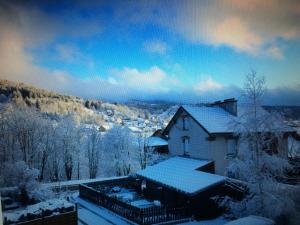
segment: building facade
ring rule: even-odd
[[[223,176],[230,161],[237,153],[242,148],[247,148],[247,143],[242,143],[235,131],[234,122],[241,115],[242,107],[238,107],[236,99],[227,99],[227,100],[216,102],[210,105],[196,106],[181,106],[176,113],[164,131],[163,134],[168,137],[168,146],[170,155],[181,155],[199,159],[203,159],[212,160],[214,163],[215,173]],[[283,137],[277,145],[280,150],[279,154],[283,157],[287,157],[288,147],[287,137]],[[285,133],[293,132],[293,130],[282,123]],[[261,109],[264,113],[268,113],[262,109]]]

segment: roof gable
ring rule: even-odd
[[[235,116],[225,110],[221,107],[217,106],[196,106],[182,105],[178,110],[165,129],[163,133],[165,134],[169,132],[170,129],[183,112],[185,112],[206,132],[210,135],[213,134],[232,134],[236,132],[236,129],[234,125],[237,121],[241,122],[249,112],[249,106],[243,105],[238,105],[238,112],[237,116]],[[284,132],[295,132],[292,128],[288,126],[282,121],[276,120],[272,125],[273,127],[281,130]],[[265,110],[261,107],[259,107],[258,112],[259,116],[266,117],[270,116],[270,113]]]
[[[234,117],[234,116],[226,111],[222,108],[217,106],[210,107],[204,106],[199,107],[197,106],[192,106],[182,105],[178,110],[173,117],[163,132],[164,134],[168,133],[173,124],[176,123],[177,119],[181,116],[184,111],[209,135],[213,133],[228,133],[233,132],[233,129],[229,130],[230,124],[229,126],[230,120],[231,122]]]
[[[177,120],[182,114],[184,112],[194,120],[194,122],[196,122],[206,133],[210,135],[209,131],[199,123],[200,122],[196,120],[184,107],[185,106],[180,106],[179,108],[168,124],[167,126],[163,131],[163,135],[166,135],[174,124],[175,124]]]
[[[209,107],[205,106],[200,107],[188,106],[183,106],[184,110],[190,115],[203,127],[210,133],[230,133],[234,132],[234,130],[232,124],[234,120],[235,116],[234,116],[220,107],[216,106]]]

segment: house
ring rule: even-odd
[[[148,138],[147,137],[146,146],[149,150],[153,152],[166,153],[168,152],[168,141],[161,137],[157,136],[152,136]]]
[[[225,181],[225,177],[218,175],[202,171],[202,169],[206,170],[206,169],[213,161],[189,158],[187,157],[176,156],[151,166],[149,166],[145,169],[137,171],[137,175],[145,179],[146,182],[145,187],[149,186],[151,182],[158,184],[157,190],[160,190],[157,196],[152,196],[156,194],[152,190],[149,192],[150,198],[159,199],[163,202],[168,202],[168,204],[178,204],[179,202],[174,194],[169,200],[166,194],[170,194],[170,189],[177,193],[181,193],[188,196],[192,196],[197,194],[202,191],[207,189],[212,186],[216,185]],[[164,190],[164,186],[168,192],[165,194],[163,194]]]
[[[168,142],[166,137],[162,135],[162,131],[161,129],[157,129],[152,135],[153,136],[148,137],[146,143],[146,147],[152,152],[164,153],[168,153]]]
[[[144,196],[151,201],[158,201],[170,208],[186,208],[190,216],[204,219],[219,216],[220,211],[216,203],[210,198],[220,194],[225,193],[224,188],[226,181],[226,177],[210,173],[209,172],[213,161],[207,160],[194,159],[189,157],[175,156],[154,165],[146,167],[146,169],[140,170],[136,174],[142,181]]]
[[[153,201],[159,201],[163,205],[173,208],[180,208],[182,207],[187,208],[191,216],[204,219],[207,218],[213,218],[220,215],[221,211],[216,202],[211,199],[216,196],[228,195],[239,198],[242,194],[241,188],[237,191],[232,189],[229,185],[228,180],[226,177],[212,173],[214,169],[212,160],[197,159],[189,157],[179,156],[175,156],[154,165],[149,166],[144,169],[137,171],[136,175],[142,180],[143,193],[146,198]]]
[[[227,166],[232,157],[237,154],[238,149],[247,146],[247,144],[241,142],[235,131],[233,123],[237,118],[241,118],[243,114],[247,112],[247,106],[238,105],[236,100],[232,98],[210,104],[195,106],[181,106],[170,121],[163,133],[168,139],[169,155],[179,155],[214,161],[215,173],[220,175],[224,175]],[[288,147],[287,134],[280,144],[281,155],[287,158]],[[294,133],[294,130],[280,121],[277,121],[279,127],[286,134]],[[260,107],[260,113],[269,114]]]

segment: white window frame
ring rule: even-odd
[[[190,154],[189,147],[190,142],[190,138],[186,136],[182,138],[183,150],[183,154],[187,156],[191,155]]]
[[[237,148],[238,148],[237,144],[237,140],[235,139],[227,139],[227,156],[230,157],[235,157],[237,154]],[[233,148],[230,147],[234,146],[233,147]]]

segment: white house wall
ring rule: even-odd
[[[197,158],[210,159],[211,155],[209,149],[209,143],[210,142],[205,139],[209,136],[208,135],[191,117],[188,117],[188,130],[183,130],[183,123],[182,116],[188,116],[184,113],[182,113],[181,116],[175,122],[171,128],[169,134],[169,150],[171,155],[184,155],[182,139],[185,136],[189,138],[189,156]]]
[[[175,124],[172,125],[169,131],[169,151],[171,155],[184,155],[183,141],[183,137],[189,137],[189,156],[194,158],[205,159],[213,160],[215,165],[215,173],[220,175],[224,175],[231,158],[234,156],[233,152],[237,152],[249,148],[248,143],[244,141],[240,140],[236,141],[232,139],[227,139],[223,136],[218,136],[213,140],[208,140],[209,135],[206,132],[196,121],[185,112],[183,111],[175,121]],[[287,137],[279,141],[279,155],[282,157],[287,157],[288,153],[288,142]],[[183,117],[187,116],[188,127],[187,131],[183,129]]]
[[[190,117],[188,117],[188,130],[183,130],[183,122],[182,117],[187,115],[184,111],[179,118],[175,122],[170,129],[169,134],[169,151],[171,155],[184,155],[183,145],[182,140],[183,137],[189,137],[189,153],[190,157],[213,160],[215,163],[215,170],[216,174],[224,175],[225,170],[228,164],[227,155],[227,140],[222,137],[218,137],[212,141],[206,140],[209,136],[201,126],[197,123]]]
[[[227,155],[229,146],[230,147],[233,147],[230,145],[228,145],[228,140],[223,137],[215,137],[217,138],[209,143],[211,143],[210,147],[212,147],[210,149],[212,153],[212,159],[214,160],[215,166],[215,173],[220,175],[224,175],[229,162],[229,159]]]

